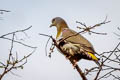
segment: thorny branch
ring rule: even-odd
[[[96,73],[96,76],[94,76],[93,80],[97,80],[108,79],[106,78],[111,77],[115,80],[119,80],[120,78],[120,76],[116,75],[115,72],[118,71],[120,75],[120,52],[119,46],[120,48],[120,43],[118,43],[118,44],[113,50],[106,52],[100,53],[102,54],[97,54],[98,57],[100,57],[100,62],[101,60],[100,64],[101,63],[99,67],[97,66],[96,68],[96,66],[89,69],[84,69],[87,70],[83,73],[80,67],[77,65],[75,68],[78,72],[80,75],[82,79],[83,80],[87,80],[87,76],[89,76],[89,74]],[[74,35],[69,36],[61,40],[64,40],[69,38],[73,36],[75,36],[81,33],[86,33],[87,31],[90,35],[92,33],[101,35],[105,35],[108,33],[100,33],[91,31],[92,29],[96,29],[95,28],[107,23],[111,22],[109,21],[107,21],[107,16],[104,21],[100,23],[96,24],[93,26],[88,26],[84,23],[76,21],[78,22],[76,23],[78,23],[83,26],[84,26],[84,28],[78,27],[81,31],[77,33]],[[67,54],[63,51],[62,51],[56,42],[56,41],[52,36],[44,34],[38,34],[41,35],[45,36],[49,37],[49,38],[46,45],[46,55],[47,53],[47,46],[50,39],[52,39],[52,47],[50,47],[50,54],[49,54],[51,57],[51,53],[55,50],[54,49],[56,46],[60,51],[61,52],[64,54]],[[68,60],[73,64],[74,66],[74,62],[72,60]],[[119,66],[110,65],[113,64],[117,65]],[[115,58],[115,59],[113,58],[114,56]],[[100,74],[101,73],[103,74]]]
[[[2,80],[2,79],[5,75],[6,74],[9,72],[10,72],[15,75],[17,75],[13,73],[12,70],[15,69],[23,69],[23,67],[27,62],[28,57],[30,57],[35,51],[37,47],[33,47],[25,44],[19,41],[16,41],[15,39],[15,35],[19,32],[24,32],[30,29],[32,26],[31,26],[27,28],[22,30],[19,30],[5,34],[1,36],[0,37],[2,39],[6,39],[10,41],[11,41],[11,45],[8,57],[8,60],[6,60],[6,63],[4,63],[0,61],[0,69],[3,69],[3,71],[4,72],[0,73],[0,80]],[[17,58],[19,57],[17,51],[15,56],[12,54],[14,54],[13,51],[14,43],[22,44],[22,45],[33,49],[33,51],[27,55],[20,59]],[[12,35],[12,39],[5,37],[9,35]]]

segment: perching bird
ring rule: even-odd
[[[93,47],[91,43],[85,38],[84,37],[73,30],[70,29],[64,19],[63,19],[59,17],[56,17],[52,19],[52,25],[51,23],[50,27],[55,26],[56,26],[57,30],[57,32],[56,39],[57,43],[64,52],[67,53],[65,56],[70,59],[72,59],[75,63],[79,61],[81,59],[93,60],[94,61],[97,63],[98,62],[98,58],[93,54],[97,53],[95,52]]]

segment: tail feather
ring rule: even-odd
[[[95,63],[99,66],[100,66],[99,59],[100,58],[98,58],[93,54],[89,52],[87,53],[91,56],[92,60],[94,60]]]
[[[95,55],[89,52],[88,53],[92,59],[92,60],[97,61],[99,60]]]

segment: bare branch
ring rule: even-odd
[[[89,32],[91,33],[103,35],[107,35],[107,33],[100,33],[92,31]]]
[[[6,10],[1,10],[0,8],[0,11],[5,12],[10,12],[12,11]]]
[[[14,42],[18,43],[24,46],[35,49],[36,48],[38,47],[34,47],[23,43],[18,41],[14,40]],[[4,39],[11,41],[12,39],[4,37],[1,38]]]
[[[11,41],[13,40],[15,42],[25,46],[31,48],[36,48],[38,47],[34,47],[23,43],[19,41],[18,41],[5,37],[12,34],[15,34],[19,32],[23,32],[28,30],[33,26],[31,26],[25,29],[19,30],[5,34],[1,36],[0,37],[0,38],[5,39]]]
[[[56,40],[51,36],[44,34],[39,34],[45,36],[46,36],[51,38],[54,43],[54,44],[60,51],[61,52],[65,55],[68,54],[62,50],[58,45],[56,42]],[[85,75],[82,71],[77,64],[76,64],[75,68],[78,72],[83,80],[87,80],[86,76]],[[75,65],[74,61],[70,59],[68,60],[73,64],[71,65]]]
[[[3,14],[5,12],[10,12],[12,11],[6,10],[4,10],[0,9],[0,14]]]
[[[99,68],[100,67],[93,67],[90,69],[84,69],[86,70],[85,75],[88,75],[90,72],[94,72],[94,70]],[[95,70],[97,71],[99,70]]]
[[[99,68],[99,71],[98,71],[96,76],[94,80],[98,80],[97,79],[99,75],[102,70],[102,69],[104,62],[102,62]]]
[[[19,30],[12,32],[5,34],[1,36],[0,37],[1,38],[5,37],[6,36],[14,33],[23,32],[30,29],[31,28],[33,27],[31,26],[25,29]]]
[[[4,77],[2,76],[6,76],[4,75],[7,74],[9,72],[13,73],[12,74],[14,73],[10,71],[12,71],[14,69],[20,69],[18,68],[23,69],[23,67],[27,62],[28,57],[29,57],[35,52],[36,48],[37,47],[33,47],[25,44],[21,42],[15,40],[15,34],[19,32],[23,32],[31,28],[33,26],[31,26],[27,28],[22,30],[18,30],[10,33],[5,34],[1,36],[0,37],[2,39],[6,39],[10,41],[11,41],[11,45],[9,54],[8,59],[7,61],[6,59],[6,64],[5,64],[1,62],[0,63],[1,64],[0,68],[3,69],[4,69],[2,73],[0,75],[0,80]],[[18,43],[30,48],[34,49],[32,52],[20,59],[18,59],[18,55],[17,51],[15,56],[14,57],[13,52],[14,42]],[[12,35],[12,39],[8,38],[5,37],[9,35]]]
[[[111,22],[112,21],[107,21],[107,15],[105,19],[103,22],[96,24],[92,26],[86,26],[86,24],[81,22],[76,21],[76,23],[78,23],[84,27],[85,28],[77,27],[77,28],[85,32],[88,32],[89,34],[94,33],[95,34],[106,35],[108,33],[101,33],[90,31],[93,29],[104,24]]]
[[[113,70],[109,72],[97,79],[99,80],[106,77],[108,75],[114,71],[115,70]]]
[[[50,38],[49,36],[49,40],[48,38],[45,48],[46,55],[47,57],[47,48]]]
[[[118,47],[120,45],[120,41],[113,51],[104,61],[104,62],[107,61],[114,52]]]

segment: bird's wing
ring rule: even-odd
[[[74,44],[81,44],[77,47],[79,47],[83,46],[86,50],[92,52],[94,55],[95,52],[93,47],[91,43],[85,38],[81,35],[80,34],[76,35],[74,35],[78,33],[68,28],[66,28],[62,30],[62,36],[63,40],[65,37],[67,42],[70,42]],[[66,38],[67,36],[69,38]],[[70,35],[71,37],[69,37]],[[72,35],[73,35],[74,36],[72,36]]]

